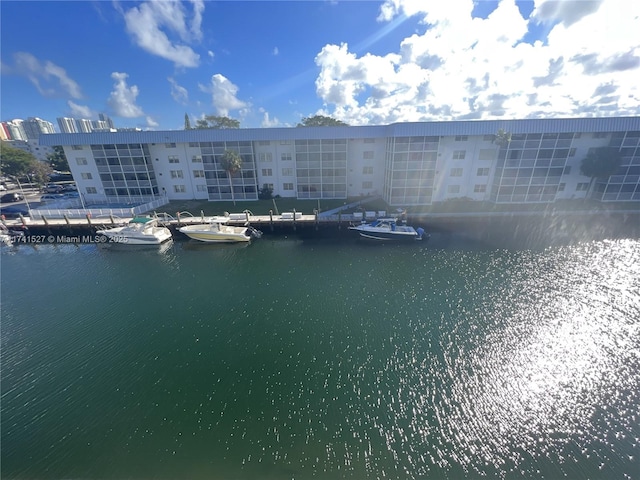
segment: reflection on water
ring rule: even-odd
[[[2,393],[2,476],[30,478],[90,477],[229,478],[635,478],[638,471],[640,360],[640,241],[606,240],[520,251],[462,246],[462,239],[444,249],[438,246],[364,248],[354,243],[262,239],[248,246],[177,243],[162,252],[126,252],[71,246],[17,250],[3,256]],[[57,282],[26,274],[35,268],[57,272]],[[16,283],[4,282],[7,272]]]

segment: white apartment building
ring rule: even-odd
[[[499,203],[549,203],[560,199],[583,198],[588,194],[603,201],[640,201],[640,117],[547,119],[401,123],[381,126],[110,132],[42,135],[40,143],[63,146],[74,178],[88,201],[125,200],[133,196],[165,195],[170,199],[235,200],[255,200],[263,186],[271,186],[274,195],[304,199],[338,199],[366,195],[380,195],[392,206],[426,205],[460,197]],[[593,190],[589,190],[591,179],[580,174],[580,165],[590,149],[601,146],[617,147],[622,157],[622,164],[614,176],[597,181]],[[242,170],[231,177],[220,167],[220,159],[226,150],[235,150],[243,159]],[[511,142],[501,147],[492,142],[499,128],[512,134]]]

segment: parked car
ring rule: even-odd
[[[5,194],[0,197],[0,201],[4,203],[15,202],[19,201],[24,200],[24,198],[21,194],[17,193],[7,193],[9,194]]]
[[[29,211],[24,204],[20,205],[1,207],[0,212],[6,219],[11,219],[18,218],[21,214],[24,218],[29,216]]]
[[[46,185],[44,189],[45,193],[61,193],[64,191],[64,187],[62,185],[54,184],[51,183]]]
[[[63,194],[64,199],[65,198],[70,198],[68,199],[75,198],[79,198],[79,193],[76,191],[69,191]]]
[[[63,187],[65,192],[77,192],[77,186],[74,184],[68,184]]]
[[[42,202],[60,200],[65,198],[65,195],[61,194],[45,194],[40,197],[40,201]]]
[[[5,191],[8,189],[4,186],[6,185],[0,184],[0,191]]]

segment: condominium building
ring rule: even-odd
[[[21,123],[25,133],[28,140],[37,140],[41,134],[51,134],[56,132],[54,126],[51,122],[35,117],[30,117]]]
[[[256,200],[261,188],[269,187],[277,195],[302,199],[338,199],[366,195],[379,195],[392,206],[427,205],[461,197],[498,203],[549,203],[560,199],[583,198],[588,195],[603,201],[640,201],[640,117],[611,117],[604,118],[544,119],[402,123],[378,126],[110,132],[47,135],[41,138],[41,143],[63,146],[74,178],[87,198],[98,201],[142,195],[164,195],[173,200]],[[622,160],[617,172],[607,178],[597,179],[592,189],[590,178],[581,174],[580,165],[591,149],[604,146],[618,148]],[[221,167],[221,159],[227,149],[237,152],[243,161],[241,170],[231,176]],[[494,139],[499,130],[511,133],[511,141],[498,146]]]
[[[57,122],[61,133],[78,133],[78,130],[75,118],[65,117],[58,117]]]

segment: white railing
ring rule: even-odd
[[[93,218],[106,217],[110,216],[124,218],[131,218],[135,216],[155,209],[168,203],[167,196],[162,196],[150,201],[129,207],[117,207],[111,208],[107,206],[98,208],[92,207],[83,208],[79,200],[75,199],[68,201],[63,208],[44,208],[30,209],[30,217],[33,219],[40,219],[44,217],[49,219],[60,218],[86,218],[88,215]],[[146,200],[150,200],[147,196]]]

